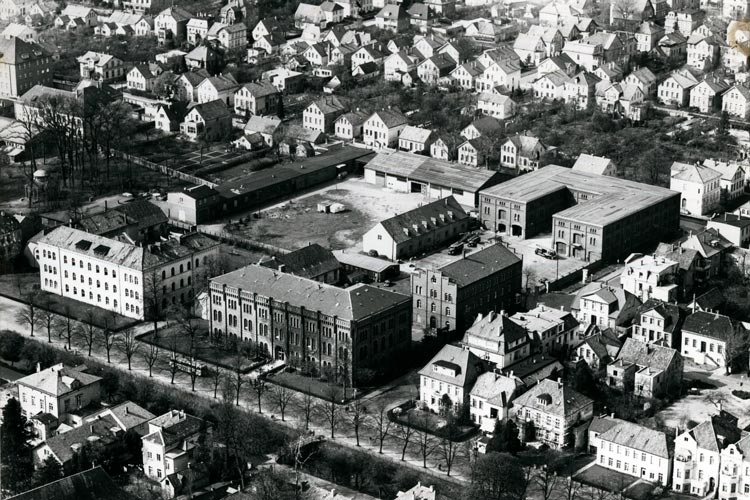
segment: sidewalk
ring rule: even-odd
[[[450,477],[438,469],[438,465],[444,462],[436,445],[427,461],[427,469],[422,468],[422,459],[413,436],[409,445],[404,462],[400,461],[403,442],[394,436],[388,436],[385,440],[382,457],[405,466],[446,479],[460,485],[468,480],[468,456],[456,457]],[[377,442],[369,439],[376,436],[374,429],[367,427],[360,428],[360,447],[356,446],[354,431],[349,422],[337,428],[334,442],[350,448],[377,455],[379,446]],[[22,305],[5,297],[0,297],[0,330],[10,330],[29,336],[28,328],[15,322],[16,313],[21,309]],[[263,416],[291,428],[300,429],[304,428],[304,417],[295,415],[293,405],[285,411],[285,422],[281,422],[280,415],[276,412],[266,410],[274,407],[267,394],[263,401]],[[154,367],[152,380],[170,386],[171,376],[165,362],[165,356]],[[240,407],[247,411],[257,413],[257,399],[248,384],[240,399]],[[197,378],[195,396],[213,400],[213,387],[211,379]],[[148,379],[148,368],[143,359],[142,352],[134,356],[130,373]],[[314,415],[310,427],[316,434],[320,434],[329,439],[331,429],[320,415]],[[122,353],[117,350],[111,350],[112,366],[127,373],[127,361]],[[180,372],[176,375],[174,388],[187,392],[191,392],[189,375]],[[106,352],[99,342],[92,350],[92,358],[106,365]],[[65,343],[54,335],[51,347],[63,350]],[[145,323],[137,328],[139,334],[151,330],[153,324]],[[85,354],[86,349],[74,344],[74,348]],[[35,339],[45,343],[47,339],[35,334]],[[348,414],[341,409],[341,419],[348,419]],[[395,432],[395,426],[391,424],[391,433]],[[380,394],[389,390],[387,386]],[[390,384],[397,384],[398,379]]]

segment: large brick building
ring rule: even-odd
[[[276,359],[311,363],[317,370],[332,369],[347,379],[352,378],[356,384],[361,368],[385,373],[396,368],[399,358],[407,352],[411,341],[411,300],[408,296],[366,285],[358,285],[344,289],[256,265],[250,265],[210,280],[210,330],[216,336],[227,336],[255,343]]]
[[[416,327],[459,329],[465,329],[470,326],[478,314],[487,314],[492,311],[510,310],[514,307],[516,294],[520,293],[522,277],[522,260],[501,244],[496,244],[466,256],[454,262],[433,270],[421,269],[411,276],[413,308],[413,322]]]
[[[480,217],[485,226],[500,233],[525,238],[544,232],[552,231],[554,246],[558,254],[587,261],[610,260],[625,256],[645,246],[659,241],[679,227],[679,193],[662,188],[618,178],[577,171],[555,165],[551,165],[484,190],[480,194]]]

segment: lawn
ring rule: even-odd
[[[268,382],[289,388],[299,392],[311,394],[318,398],[330,401],[333,394],[337,395],[336,399],[340,402],[344,402],[349,400],[354,397],[355,390],[351,387],[347,387],[346,392],[346,397],[343,397],[343,387],[339,386],[333,386],[329,383],[320,379],[286,371],[270,374],[267,378]],[[362,391],[358,389],[357,394],[360,397],[364,395]]]
[[[619,492],[626,488],[638,480],[638,478],[605,468],[599,465],[594,465],[573,478],[582,483],[602,489]]]
[[[61,316],[68,315],[79,322],[86,323],[91,319],[94,325],[99,328],[103,328],[115,321],[114,331],[119,331],[137,325],[141,321],[124,316],[68,298],[45,292],[39,291],[39,274],[35,273],[27,274],[0,275],[0,295],[7,297],[20,302],[27,303],[27,297],[35,293],[35,303],[40,307],[46,308]],[[40,335],[42,330],[37,327]]]
[[[280,207],[262,212],[259,219],[251,218],[237,229],[243,236],[287,249],[295,249],[314,243],[333,249],[347,249],[358,245],[364,233],[370,229],[375,223],[368,214],[346,203],[347,210],[341,213],[329,214],[317,212],[317,204],[324,201],[345,202],[349,191],[345,190],[326,191],[325,195],[318,194],[285,204]]]
[[[625,497],[634,499],[635,500],[645,500],[650,497],[652,492],[656,487],[653,483],[646,482],[642,482],[635,485],[627,490],[624,495]]]
[[[208,322],[203,320],[193,320],[199,323],[199,332],[194,341],[195,357],[204,362],[230,370],[234,370],[236,359],[236,351],[211,342],[208,336]],[[188,335],[181,330],[179,325],[173,325],[159,329],[158,336],[151,332],[138,337],[139,341],[150,344],[154,344],[167,351],[175,351],[187,357],[191,356],[190,349],[190,340]],[[247,373],[263,364],[264,360],[254,360],[244,357],[241,363],[241,372]]]

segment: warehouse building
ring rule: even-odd
[[[483,189],[480,195],[480,218],[485,226],[500,233],[525,239],[544,232],[552,232],[554,247],[558,254],[590,262],[620,258],[664,239],[679,227],[679,210],[680,194],[664,188],[613,177],[578,171],[555,165],[550,165],[501,184]]]
[[[430,157],[400,151],[380,152],[364,166],[365,182],[401,192],[418,193],[431,198],[443,198],[452,196],[462,205],[468,207],[477,207],[479,202],[478,193],[511,177],[499,172],[469,167]]]

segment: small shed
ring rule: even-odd
[[[330,205],[330,213],[340,213],[345,211],[346,209],[345,205],[344,205],[340,203],[334,203]]]

